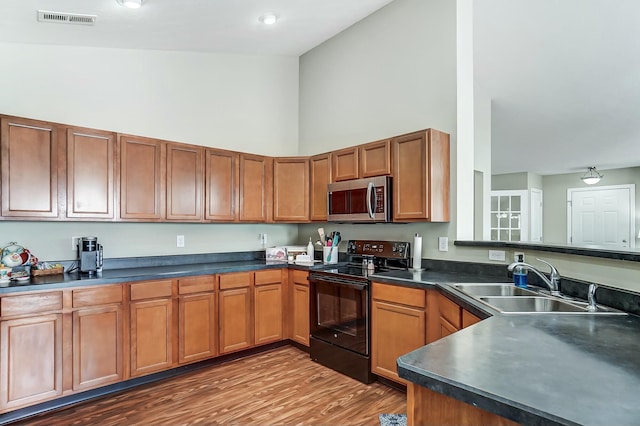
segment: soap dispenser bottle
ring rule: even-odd
[[[307,253],[310,257],[311,261],[315,260],[314,259],[314,248],[311,237],[310,236],[309,241],[307,247]]]
[[[528,276],[527,272],[525,268],[521,266],[516,266],[513,271],[513,280],[516,287],[526,288],[528,283]],[[518,255],[518,259],[517,262],[524,262],[523,255]]]

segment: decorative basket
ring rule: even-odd
[[[37,269],[31,268],[31,275],[32,277],[45,276],[51,275],[62,274],[64,273],[64,267],[55,267],[57,268],[45,269]]]

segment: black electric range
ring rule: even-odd
[[[366,383],[372,382],[374,378],[370,371],[370,301],[368,276],[375,273],[396,269],[408,270],[410,255],[410,242],[358,240],[349,240],[347,250],[348,263],[310,272],[309,277],[311,295],[310,318],[310,353],[311,359],[342,373]]]

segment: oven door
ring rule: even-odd
[[[368,282],[354,282],[336,277],[326,276],[311,276],[310,281],[313,293],[311,316],[311,335],[318,339],[363,355],[369,355],[368,323],[369,311]]]

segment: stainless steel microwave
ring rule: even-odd
[[[392,192],[391,177],[387,176],[376,177],[332,183],[328,185],[328,221],[339,222],[369,223],[380,222],[390,222],[392,219],[391,215],[392,201],[391,190]]]

